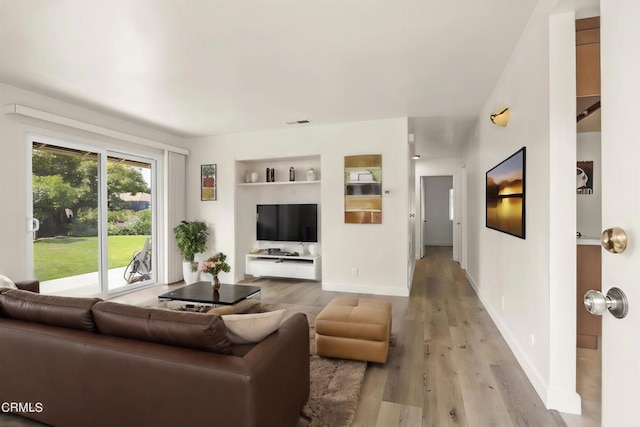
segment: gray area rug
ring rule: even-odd
[[[351,425],[357,406],[367,366],[366,362],[321,357],[316,354],[315,347],[315,318],[322,308],[302,305],[262,303],[257,300],[248,300],[235,306],[234,312],[242,312],[247,313],[285,309],[285,319],[296,313],[305,313],[309,321],[311,387],[309,400],[303,409],[303,415],[308,418],[311,427],[345,427]],[[165,309],[201,312],[205,311],[209,307],[197,305],[191,305],[187,307],[182,303],[175,301],[161,301],[157,307]]]

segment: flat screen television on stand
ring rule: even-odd
[[[308,242],[318,242],[317,229],[317,204],[261,204],[257,206],[256,236],[258,241]]]

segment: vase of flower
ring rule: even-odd
[[[223,253],[217,253],[212,256],[202,263],[200,268],[203,272],[211,274],[213,277],[212,282],[212,286],[215,292],[220,288],[220,282],[217,275],[221,272],[229,272],[231,268],[229,264],[225,261],[227,256]]]

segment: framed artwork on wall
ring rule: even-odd
[[[217,164],[207,164],[205,165],[201,165],[201,201],[213,201],[217,200]]]
[[[593,161],[577,161],[577,194],[589,195],[593,195]]]
[[[382,155],[357,155],[355,156],[345,156],[344,165],[345,199],[345,223],[360,224],[382,224]]]
[[[486,227],[525,239],[525,219],[526,147],[524,147],[486,172]]]

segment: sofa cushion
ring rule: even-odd
[[[15,281],[14,284],[16,285],[17,289],[29,291],[35,293],[40,293],[40,284],[39,280],[33,279],[31,280],[25,280]]]
[[[140,307],[112,302],[104,301],[93,306],[93,311],[98,330],[102,334],[129,338],[170,345],[225,354],[231,354],[231,344],[227,336],[227,331],[220,315],[173,311]]]
[[[17,287],[13,281],[9,278],[8,277],[1,274],[0,275],[0,289],[6,288],[13,289],[17,289]]]
[[[11,290],[6,290],[0,294],[0,310],[4,316],[21,320],[93,332],[97,331],[91,310],[92,306],[101,300],[97,298],[86,298],[43,295],[24,290]]]
[[[234,344],[246,344],[259,342],[278,329],[284,317],[285,309],[262,313],[221,315],[227,330],[230,341]]]
[[[234,310],[233,306],[221,306],[219,307],[215,307],[210,309],[205,313],[209,314],[213,314],[224,315],[234,314]]]

